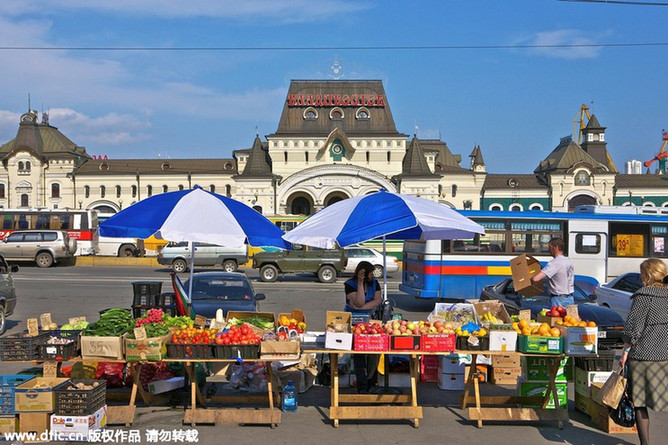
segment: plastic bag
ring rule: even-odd
[[[625,390],[618,405],[615,409],[611,409],[610,416],[615,423],[621,426],[626,427],[631,427],[635,425],[635,410],[634,405],[626,390]]]
[[[124,371],[125,365],[124,363],[110,362],[99,362],[97,368],[95,379],[102,380],[106,380],[106,384],[108,388],[116,388],[125,386],[125,378]]]

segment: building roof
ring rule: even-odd
[[[417,136],[414,136],[407,149],[402,162],[402,171],[401,176],[419,176],[423,177],[432,176],[438,176],[433,173],[429,167],[419,140],[418,140]]]
[[[472,158],[472,166],[480,165],[483,166],[485,165],[481,150],[479,145],[475,146],[469,157]]]
[[[566,137],[561,140],[559,145],[544,159],[534,171],[534,173],[543,173],[564,172],[577,164],[587,164],[596,172],[608,172],[608,167],[598,162],[569,137]]]
[[[236,173],[236,163],[234,159],[104,159],[90,159],[78,168],[76,174],[79,176],[87,175],[91,176],[106,175],[112,176],[117,175],[123,175],[139,173],[144,175],[147,174],[196,174],[210,173],[213,174],[223,174],[227,173],[231,175]]]
[[[258,135],[256,135],[253,145],[248,154],[248,158],[243,171],[239,176],[248,178],[253,177],[273,177],[271,162],[271,159],[267,151],[267,144],[261,141]]]
[[[615,177],[615,186],[618,188],[657,188],[664,189],[664,193],[668,193],[668,175],[656,174],[617,174]]]
[[[381,80],[353,80],[349,81],[333,80],[328,81],[310,80],[292,80],[288,92],[276,132],[269,136],[279,136],[298,135],[302,137],[328,135],[334,128],[339,127],[348,135],[398,136],[403,137],[408,136],[397,131],[383,85]],[[330,115],[336,107],[343,111],[343,118]],[[308,109],[315,112],[313,118],[305,119],[305,113]]]
[[[436,167],[436,172],[447,171],[454,172],[460,170],[464,170],[469,171],[466,169],[462,169],[460,165],[461,159],[461,155],[457,154],[452,154],[446,143],[437,139],[421,139],[419,143],[422,149],[423,153],[427,153],[431,152],[436,153],[435,163]]]
[[[593,128],[600,129],[604,129],[604,127],[601,127],[601,126],[598,120],[594,114],[592,114],[586,126],[586,128]]]
[[[483,189],[488,190],[511,190],[519,188],[520,189],[549,189],[548,185],[537,175],[533,174],[487,174],[484,182]]]

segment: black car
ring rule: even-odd
[[[210,318],[215,318],[217,309],[222,309],[226,316],[229,310],[236,311],[245,311],[258,312],[258,302],[265,299],[265,295],[261,293],[256,294],[248,278],[243,273],[206,272],[193,274],[192,303],[195,313]],[[190,279],[184,283],[184,289],[190,289]]]
[[[581,319],[595,322],[599,328],[599,345],[614,347],[622,345],[621,335],[625,323],[621,316],[611,309],[595,304],[595,297],[585,293],[579,286],[575,285],[574,290],[574,298]],[[510,315],[517,315],[521,309],[530,309],[533,319],[544,308],[550,309],[550,298],[547,293],[530,297],[523,296],[515,292],[512,278],[502,280],[497,284],[483,287],[480,300],[500,300],[505,306]]]

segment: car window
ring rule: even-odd
[[[252,290],[249,284],[243,280],[209,279],[196,280],[193,285],[193,300],[250,300],[252,297]]]
[[[639,289],[642,285],[639,274],[637,275],[629,275],[625,276],[618,281],[613,287],[614,289],[627,292],[633,293]]]
[[[361,249],[361,256],[368,258],[375,258],[375,256],[372,251],[371,251],[367,249]]]
[[[55,232],[45,232],[44,234],[43,232],[43,237],[44,241],[56,241],[58,237],[58,234]]]
[[[359,249],[346,249],[346,251],[349,257],[352,258],[356,258],[360,256],[359,253]]]
[[[35,242],[42,241],[42,236],[41,232],[29,232],[24,235],[24,237],[23,241],[26,242]]]
[[[13,233],[6,237],[7,242],[19,242],[23,241],[23,238],[24,234],[22,233]]]

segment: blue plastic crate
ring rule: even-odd
[[[0,415],[11,415],[15,414],[15,387],[35,377],[34,375],[4,375],[0,376]]]

